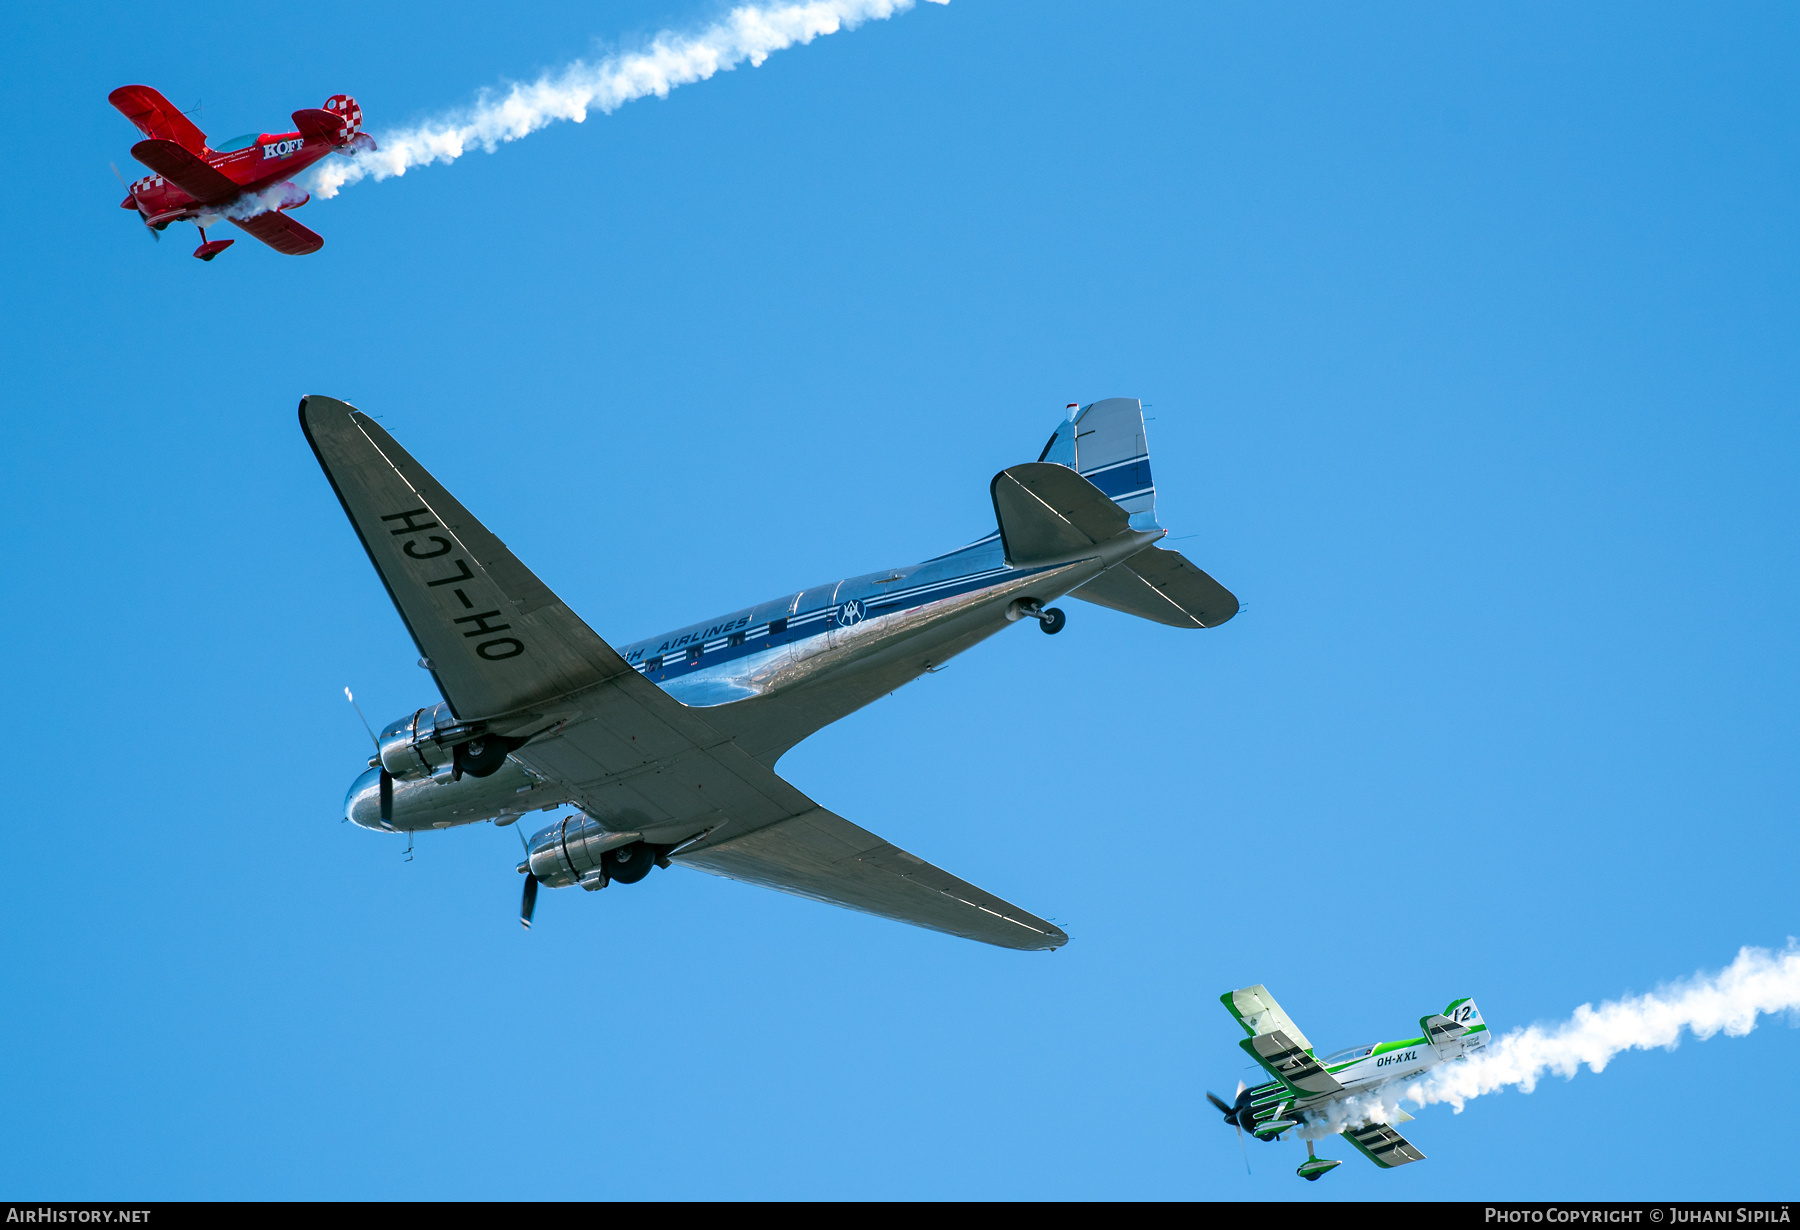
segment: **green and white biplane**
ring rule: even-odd
[[[1413,1118],[1375,1096],[1382,1087],[1416,1078],[1439,1064],[1459,1060],[1487,1046],[1490,1034],[1473,999],[1456,999],[1441,1013],[1419,1018],[1421,1036],[1346,1049],[1318,1059],[1310,1042],[1261,984],[1223,994],[1221,1001],[1250,1036],[1238,1044],[1274,1079],[1251,1088],[1240,1083],[1234,1104],[1208,1092],[1208,1098],[1224,1115],[1224,1122],[1267,1142],[1298,1128],[1307,1136],[1340,1133],[1380,1168],[1391,1168],[1424,1158],[1392,1125]],[[1307,1139],[1307,1159],[1296,1172],[1311,1182],[1341,1163],[1316,1157],[1312,1139]],[[1373,1122],[1373,1114],[1383,1114],[1393,1122]]]

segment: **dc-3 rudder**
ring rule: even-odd
[[[1345,1049],[1319,1060],[1307,1038],[1260,984],[1223,994],[1220,999],[1249,1036],[1238,1043],[1274,1080],[1251,1088],[1240,1083],[1233,1104],[1209,1092],[1207,1097],[1224,1115],[1224,1122],[1269,1142],[1294,1129],[1307,1139],[1307,1158],[1296,1172],[1312,1182],[1341,1163],[1315,1156],[1313,1139],[1339,1133],[1380,1168],[1387,1169],[1424,1159],[1424,1155],[1390,1126],[1413,1118],[1379,1096],[1383,1088],[1414,1079],[1442,1063],[1457,1061],[1486,1047],[1491,1036],[1473,999],[1456,999],[1441,1013],[1419,1018],[1420,1036]]]
[[[362,111],[350,95],[334,95],[320,108],[298,110],[291,115],[294,131],[244,134],[211,147],[203,131],[157,91],[141,84],[114,89],[108,100],[146,136],[130,152],[155,174],[129,184],[120,208],[135,209],[154,238],[176,220],[196,223],[202,242],[192,255],[208,262],[236,241],[206,239],[205,228],[223,218],[284,255],[306,255],[321,249],[324,239],[286,215],[311,199],[290,179],[329,154],[375,150],[375,141],[361,130]]]
[[[1006,468],[990,484],[998,529],[966,547],[922,562],[806,588],[616,650],[599,637],[373,420],[343,402],[314,395],[300,403],[301,425],[444,699],[389,723],[377,737],[378,753],[348,792],[346,817],[370,830],[413,831],[491,820],[504,826],[530,810],[579,809],[528,841],[521,921],[529,927],[539,885],[601,889],[674,863],[983,942],[1020,950],[1053,950],[1067,941],[1061,929],[902,850],[815,803],[772,771],[781,755],[804,738],[1017,622],[1059,632],[1066,616],[1047,603],[1066,594],[1181,629],[1215,628],[1239,610],[1234,596],[1179,554],[1161,548],[1141,407],[1135,399],[1111,399],[1070,411],[1036,461]]]

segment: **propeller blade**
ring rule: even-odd
[[[379,757],[381,749],[380,740],[375,734],[354,698],[350,688],[346,686],[343,690],[349,703],[350,703],[373,743]]]
[[[1206,1096],[1213,1106],[1229,1118],[1233,1115],[1234,1107],[1226,1103],[1216,1095],[1208,1091]]]
[[[385,824],[391,824],[393,813],[393,777],[383,766],[379,772],[379,793],[380,819]]]
[[[530,929],[535,908],[539,881],[535,875],[527,871],[523,892],[520,917],[521,925],[526,929]]]
[[[149,216],[138,199],[135,189],[124,180],[116,165],[109,161],[109,166],[117,179],[130,197],[146,228],[155,242],[160,242],[161,234],[149,223]]]

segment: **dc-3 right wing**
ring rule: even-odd
[[[611,829],[641,832],[646,841],[679,848],[669,857],[697,869],[998,946],[1026,950],[1055,949],[1068,939],[1056,926],[950,875],[821,807],[630,667],[375,422],[341,401],[313,395],[300,403],[301,427],[457,721],[521,742],[511,755]]]
[[[1238,1044],[1261,1066],[1290,1091],[1303,1097],[1319,1097],[1341,1092],[1343,1087],[1313,1058],[1310,1042],[1261,984],[1222,994],[1221,1001],[1250,1036]]]

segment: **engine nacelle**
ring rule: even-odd
[[[641,833],[609,831],[583,813],[578,812],[535,834],[529,844],[528,865],[532,875],[549,887],[562,887],[582,883],[600,887],[612,871],[603,858],[606,853],[639,841]],[[646,861],[654,855],[645,850]]]
[[[526,739],[489,734],[483,723],[459,723],[444,702],[440,704],[418,710],[408,717],[398,719],[383,730],[378,740],[380,765],[397,781],[416,781],[446,772],[456,779],[466,774],[482,778],[499,770],[509,753],[525,743]]]
[[[439,741],[440,729],[446,734],[453,730],[466,734],[451,714],[447,704],[441,702],[429,708],[422,708],[407,717],[396,720],[383,729],[378,739],[380,764],[395,780],[412,781],[431,776],[435,770],[453,762],[451,740]]]

